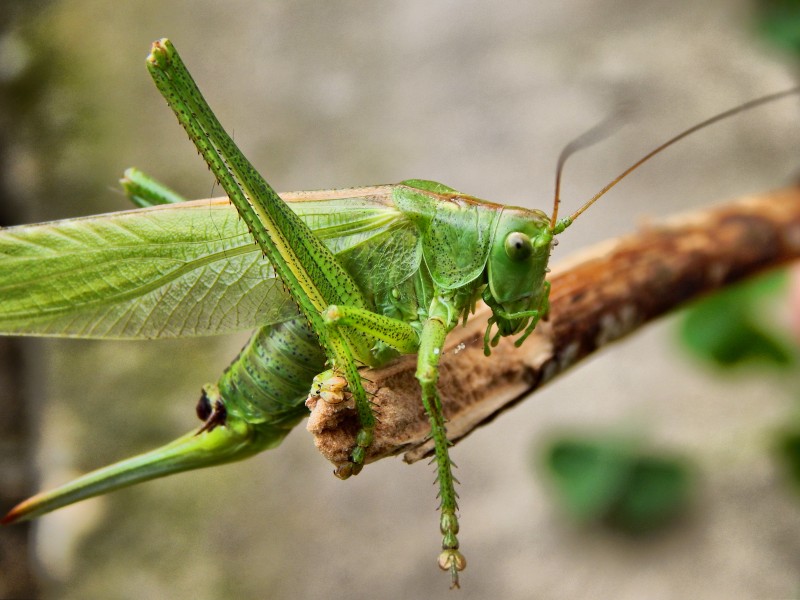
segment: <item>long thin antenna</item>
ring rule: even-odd
[[[625,115],[630,111],[620,106],[617,111],[572,141],[564,147],[559,156],[557,164],[553,209],[551,217],[551,229],[556,226],[560,201],[561,181],[565,162],[571,155],[582,149],[592,146],[606,138],[619,128]]]
[[[800,93],[800,86],[760,97],[718,114],[687,129],[658,146],[629,167],[611,181],[567,219],[567,224],[571,223],[595,202],[628,175],[654,156],[680,140],[697,131],[727,118],[756,107],[765,104],[793,95]],[[555,199],[556,209],[559,201],[561,172],[566,159],[574,150],[568,152],[567,150],[583,138],[588,136],[595,130],[591,130],[566,147],[559,161],[557,169]],[[554,216],[551,222],[551,227],[555,227],[556,220]],[[588,144],[578,145],[576,149],[584,147]],[[590,144],[597,140],[591,139]]]

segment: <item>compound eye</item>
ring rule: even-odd
[[[509,258],[513,261],[523,261],[530,257],[533,251],[531,240],[528,236],[520,232],[512,232],[506,237],[505,244],[505,250]]]

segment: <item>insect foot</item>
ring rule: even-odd
[[[458,533],[458,520],[454,514],[444,513],[440,522],[439,527],[444,537],[442,541],[442,552],[439,556],[439,568],[443,571],[450,571],[450,589],[461,587],[458,583],[458,572],[467,568],[467,560],[458,550],[458,539],[455,538]]]
[[[360,473],[363,468],[367,448],[372,444],[374,436],[373,429],[362,429],[358,433],[356,437],[356,445],[351,454],[350,462],[337,466],[334,471],[334,475],[343,480]]]
[[[441,569],[445,571],[449,571],[451,575],[451,589],[460,588],[458,573],[466,568],[466,558],[456,549],[448,549],[441,552],[438,558],[438,564]]]
[[[315,402],[320,399],[331,404],[337,404],[344,401],[347,382],[345,378],[334,374],[334,370],[327,370],[315,376],[306,403],[307,407],[310,402]]]
[[[334,370],[330,369],[315,376],[305,404],[311,411],[318,401],[322,400],[328,404],[337,405],[346,400],[347,381],[344,377],[335,374]],[[358,474],[362,470],[367,451],[373,440],[374,436],[372,428],[361,428],[356,437],[356,444],[350,455],[349,461],[336,467],[333,473],[336,477],[343,480]]]

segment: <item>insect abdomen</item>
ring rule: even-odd
[[[228,411],[238,413],[249,422],[266,422],[278,426],[292,427],[308,413],[304,403],[315,375],[323,371],[326,358],[317,338],[304,319],[299,317],[282,323],[263,327],[256,331],[231,365],[225,370],[218,383],[219,390]]]

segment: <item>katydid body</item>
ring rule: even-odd
[[[155,477],[244,458],[277,445],[307,412],[304,404],[314,377],[325,368],[326,357],[320,341],[283,288],[233,208],[223,200],[166,204],[158,207],[0,230],[0,251],[5,256],[0,273],[0,288],[7,299],[0,313],[0,333],[122,339],[203,335],[250,327],[265,321],[216,384],[206,384],[197,408],[204,426],[164,447],[91,473],[58,489],[32,498],[10,512],[7,521],[34,517],[74,502]],[[326,326],[345,326],[374,334],[369,364],[382,365],[404,351],[416,351],[427,322],[438,325],[424,339],[427,362],[422,365],[420,377],[428,390],[432,411],[442,411],[435,395],[436,367],[446,333],[470,312],[487,287],[491,251],[501,253],[492,270],[502,269],[506,250],[492,243],[492,233],[525,217],[546,231],[545,213],[482,202],[430,181],[410,181],[399,184],[344,190],[284,194],[289,206],[353,276],[370,310],[334,304],[321,313]],[[207,289],[208,303],[223,307],[205,314],[189,314],[178,291],[187,287]],[[443,243],[458,244],[459,262],[437,260],[435,252]],[[244,294],[235,301],[209,285],[214,278]],[[473,243],[458,230],[461,220],[481,225]],[[71,291],[64,295],[47,295],[54,281],[61,281]],[[129,268],[133,258],[137,267],[116,278],[109,275]],[[550,245],[544,245],[536,258],[546,260]],[[452,488],[452,477],[448,469],[439,473]],[[453,511],[447,514],[447,528],[454,531]],[[371,320],[372,315],[385,319],[386,329]],[[399,337],[391,325],[403,322]],[[443,417],[436,424],[444,431]],[[434,227],[437,237],[427,234]]]
[[[604,188],[571,217],[557,220],[558,181],[553,215],[479,200],[437,183],[413,179],[395,185],[278,195],[249,163],[214,117],[171,44],[165,39],[155,43],[147,65],[157,85],[232,202],[189,202],[136,171],[129,172],[123,186],[141,210],[0,230],[0,334],[108,338],[139,338],[204,335],[257,327],[256,333],[216,384],[205,385],[196,410],[203,423],[199,429],[159,449],[96,471],[71,483],[23,502],[2,519],[4,523],[33,517],[84,498],[171,473],[233,461],[276,446],[307,412],[304,403],[310,390],[324,399],[339,400],[346,391],[354,400],[361,424],[349,462],[335,471],[342,479],[361,471],[375,424],[373,409],[361,382],[360,368],[381,366],[399,354],[417,354],[417,375],[435,446],[443,541],[438,565],[450,573],[454,587],[466,561],[459,551],[456,495],[442,405],[436,387],[440,359],[447,334],[483,300],[493,310],[485,335],[485,353],[502,336],[518,335],[519,345],[547,315],[549,286],[545,278],[553,240],[584,210],[634,168],[690,132],[743,109],[726,112],[667,141]],[[793,90],[751,102],[745,108],[797,92]],[[196,302],[195,290],[203,291],[204,303]]]

